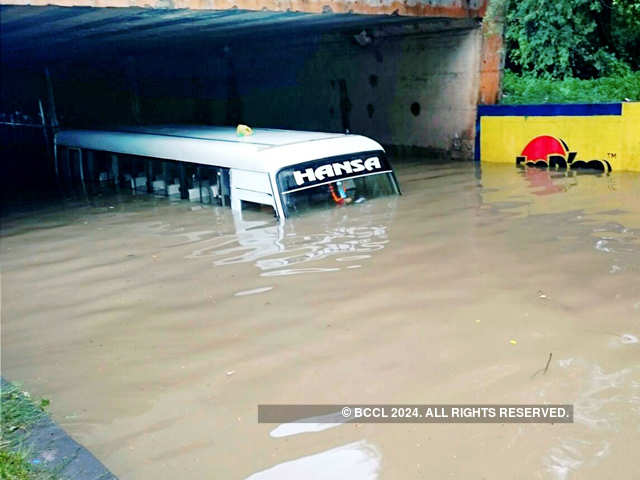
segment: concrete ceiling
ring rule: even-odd
[[[428,25],[431,31],[452,28],[451,23],[461,21],[438,18],[423,19],[393,15],[365,15],[353,14],[250,11],[237,9],[219,10],[66,7],[50,6],[5,6],[0,6],[0,33],[2,62],[5,67],[9,65],[24,66],[67,60],[86,60],[95,55],[133,55],[175,47],[202,48],[250,39],[254,41],[275,36],[294,36],[298,38],[309,33],[346,30],[358,31],[362,28],[375,26],[419,23]]]

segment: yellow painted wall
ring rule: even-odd
[[[571,151],[577,152],[576,160],[608,160],[613,171],[640,171],[640,103],[622,103],[622,115],[580,116],[480,116],[480,160],[484,162],[507,163],[515,164],[516,158],[533,138],[542,135],[549,135],[564,140]]]

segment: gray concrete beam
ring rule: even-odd
[[[484,16],[488,0],[0,0],[0,5],[46,6],[51,5],[67,7],[112,7],[129,8],[134,7],[160,9],[219,10],[239,9],[257,11],[287,11],[313,13],[347,13],[375,15],[398,15],[407,16],[465,18]]]

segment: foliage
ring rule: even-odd
[[[622,76],[604,77],[588,80],[584,80],[573,78],[567,78],[560,80],[541,78],[536,78],[530,75],[521,76],[512,72],[506,71],[503,80],[503,104],[569,103],[584,103],[617,102],[628,100],[640,101],[640,71]]]
[[[0,478],[5,479],[14,479],[19,480],[31,478],[31,470],[24,456],[18,453],[8,451],[3,448],[0,452]]]
[[[0,478],[11,480],[51,480],[58,478],[56,474],[45,469],[37,467],[29,462],[29,452],[22,448],[20,441],[29,428],[43,417],[45,409],[49,404],[49,400],[42,398],[38,404],[31,401],[29,394],[20,390],[16,385],[3,383],[0,395],[0,417],[2,432],[2,438],[0,442]]]
[[[615,0],[617,14],[613,16],[612,23],[612,40],[616,48],[616,52],[619,58],[629,64],[633,70],[640,70],[640,1],[636,0]]]
[[[505,22],[505,39],[507,51],[506,67],[516,73],[531,74],[537,78],[560,79],[575,77],[584,79],[604,76],[622,76],[638,68],[640,45],[640,0],[510,0],[507,4]]]
[[[0,396],[1,407],[0,412],[0,420],[2,427],[3,440],[11,439],[13,433],[24,432],[33,424],[43,417],[45,407],[49,405],[49,400],[45,399],[41,399],[38,406],[30,400],[30,395],[26,392],[21,391],[16,385],[6,383],[7,387],[3,386]]]
[[[43,469],[35,467],[29,463],[27,451],[11,451],[4,447],[0,448],[0,478],[10,480],[55,480],[56,475]]]

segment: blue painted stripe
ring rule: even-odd
[[[613,103],[611,104],[550,104],[528,105],[478,105],[478,117],[487,116],[594,116],[609,115],[620,116],[622,113],[622,103]]]

